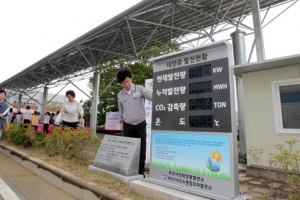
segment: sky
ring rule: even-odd
[[[141,1],[142,0],[112,0],[108,1],[98,0],[25,0],[0,0],[0,68],[5,70],[1,75],[0,83],[16,74],[70,42],[99,25]],[[298,2],[264,29],[264,33],[266,59],[270,59],[297,54],[300,54],[300,26],[295,23],[296,19],[300,19],[300,3]],[[62,94],[71,89],[75,91],[77,100],[85,100],[89,98],[73,86],[69,84],[61,93]],[[266,21],[267,22],[275,15],[283,10],[287,5],[282,7],[278,7],[271,10]],[[249,54],[253,39],[253,35],[248,35],[246,39],[247,57]],[[231,29],[230,32],[215,36],[216,41],[217,40],[230,38]],[[84,90],[88,91],[87,84],[87,80],[75,83]],[[49,89],[50,94],[58,92],[61,88]]]

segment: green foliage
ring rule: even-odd
[[[53,156],[57,154],[63,154],[65,151],[66,145],[64,144],[65,138],[66,136],[65,131],[61,131],[61,129],[57,127],[55,127],[52,134],[47,135],[43,140],[44,146],[44,148],[50,156]]]
[[[34,127],[28,126],[26,129],[25,135],[28,139],[30,143],[30,146],[37,147],[35,146],[39,146],[40,143],[37,140],[37,134]]]
[[[35,132],[35,128],[29,126],[25,128],[21,125],[11,124],[8,132],[4,132],[4,138],[9,142],[26,147],[32,146],[33,147],[40,147],[44,148],[49,155],[53,156],[58,154],[77,159],[84,162],[87,160],[94,158],[100,145],[100,139],[96,137],[92,137],[90,129],[83,130],[83,129],[76,130],[72,130],[67,127],[62,130],[61,128],[55,127],[52,134],[48,134],[45,136],[43,132]]]
[[[67,127],[62,130],[59,128],[55,127],[53,133],[46,135],[43,141],[45,150],[47,151],[50,156],[55,156],[53,155],[59,154],[74,158],[79,160],[84,161],[91,159],[96,153],[100,145],[100,140],[95,137],[91,137],[91,129],[83,130],[84,129],[77,130],[73,130]]]
[[[84,115],[86,122],[89,122],[90,120],[90,113],[92,102],[89,98],[88,100],[84,101],[82,105],[82,107],[84,111]]]
[[[269,159],[267,160],[268,168],[263,168],[265,167],[260,168],[262,172],[267,178],[270,183],[277,181],[281,182],[281,187],[276,192],[274,187],[270,189],[272,189],[269,195],[275,199],[277,199],[285,187],[289,187],[293,191],[289,193],[289,200],[300,200],[300,150],[293,151],[293,148],[299,140],[290,140],[285,142],[288,146],[287,150],[283,144],[278,144],[274,147],[280,152],[276,154],[269,153]],[[249,148],[248,153],[257,165],[264,166],[264,163],[262,157],[264,150],[260,148],[256,148],[252,146]],[[292,175],[290,179],[287,178],[289,173]]]
[[[36,141],[40,143],[42,143],[43,139],[44,141],[45,136],[43,132],[37,132],[36,135]]]
[[[8,140],[8,141],[13,143],[17,145],[30,146],[30,141],[26,134],[27,129],[22,126],[23,125],[14,124],[10,124],[10,128],[9,131],[5,132],[4,133],[4,138]]]
[[[13,141],[13,136],[19,132],[21,127],[19,126],[21,125],[14,124],[10,124],[9,129],[9,131],[4,131],[3,134],[3,138],[7,140],[8,142],[12,143]]]

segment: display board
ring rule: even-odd
[[[238,156],[236,136],[236,121],[233,66],[231,45],[224,40],[207,45],[167,55],[150,60],[154,63],[153,86],[151,160],[149,181],[179,190],[215,199],[239,199],[238,172]]]

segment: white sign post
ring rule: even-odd
[[[146,143],[147,141],[146,156],[146,161],[145,159],[146,165],[150,164],[151,142],[151,133],[152,115],[152,101],[145,99],[145,103],[146,117],[147,128],[146,130],[147,136]],[[153,79],[146,79],[145,82],[145,86],[147,90],[153,91]]]

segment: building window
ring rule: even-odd
[[[292,79],[288,80],[276,81],[272,82],[272,86],[273,100],[274,111],[275,125],[276,133],[280,134],[284,133],[285,134],[300,134],[300,78],[296,79]]]

